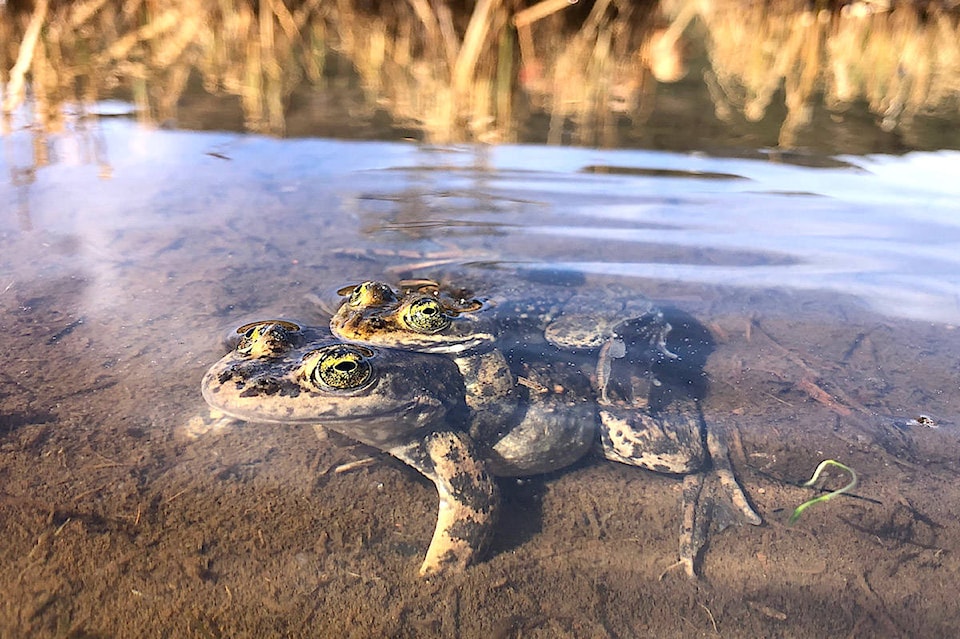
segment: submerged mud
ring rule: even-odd
[[[153,309],[145,322],[129,306],[84,316],[84,273],[46,277],[64,258],[51,250],[34,260],[36,278],[16,279],[0,296],[5,335],[0,380],[0,543],[1,633],[6,636],[486,636],[505,637],[946,635],[960,610],[949,583],[956,583],[960,537],[956,390],[958,338],[952,327],[881,318],[838,296],[671,287],[670,308],[686,311],[709,329],[717,345],[706,363],[705,418],[728,435],[737,473],[766,523],[714,532],[701,561],[702,579],[690,582],[675,568],[680,480],[590,457],[569,470],[523,480],[501,480],[505,510],[487,559],[461,575],[423,580],[416,575],[435,520],[436,496],[432,485],[390,457],[332,435],[321,442],[310,428],[247,424],[189,439],[183,427],[203,410],[198,380],[223,350],[218,331],[224,317],[243,321],[272,311],[229,308],[214,256],[196,256],[184,244],[152,254],[157,273],[118,265],[115,275],[122,291]],[[786,518],[815,492],[798,487],[826,457],[856,468],[861,480],[854,495],[813,506],[792,526]],[[238,288],[283,285],[285,277],[241,267],[231,274]],[[35,239],[3,240],[3,261],[25,263],[39,248]],[[292,295],[284,309],[303,318],[320,313],[303,295]],[[177,263],[189,256],[193,281],[180,286]],[[359,278],[372,265],[343,262],[344,272]],[[340,472],[341,465],[368,458],[373,462]],[[846,477],[833,473],[827,483],[842,486]],[[176,312],[159,308],[176,295]]]

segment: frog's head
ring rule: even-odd
[[[285,320],[265,320],[248,323],[236,329],[227,339],[227,344],[239,354],[254,358],[269,357],[277,357],[294,347],[300,340],[302,327],[297,323]]]
[[[391,445],[421,429],[429,429],[456,418],[452,414],[464,410],[463,384],[455,365],[445,358],[426,354],[390,350],[337,342],[320,330],[299,326],[294,338],[283,342],[277,339],[276,331],[287,331],[273,322],[260,323],[256,337],[278,346],[265,351],[256,346],[257,339],[242,339],[235,349],[210,368],[202,382],[202,392],[207,403],[231,417],[255,422],[320,424],[367,444],[381,448]]]
[[[419,281],[402,283],[398,292],[385,283],[371,281],[343,288],[339,292],[347,298],[331,320],[331,331],[341,339],[367,344],[435,353],[462,353],[493,342],[497,336],[488,314],[483,313],[484,305],[480,300],[463,298],[442,290],[436,283],[424,280]]]

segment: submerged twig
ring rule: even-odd
[[[373,457],[369,457],[357,460],[338,465],[331,471],[335,474],[340,474],[348,472],[371,465],[377,461],[377,458]]]

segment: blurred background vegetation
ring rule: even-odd
[[[876,0],[849,2],[698,0],[627,1],[511,0],[302,0],[107,0],[0,2],[0,65],[4,132],[27,126],[41,134],[58,132],[108,114],[105,99],[126,100],[143,123],[190,129],[237,130],[284,136],[312,135],[357,138],[410,138],[432,142],[536,142],[679,149],[779,147],[858,152],[960,147],[960,32],[957,0],[919,4]]]

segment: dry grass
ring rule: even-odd
[[[955,117],[960,103],[960,27],[955,16],[932,8],[924,18],[912,6],[880,11],[873,5],[853,4],[840,11],[800,9],[776,11],[731,0],[701,5],[700,16],[709,33],[713,94],[720,118],[730,118],[735,111],[754,121],[764,118],[772,99],[782,87],[787,114],[780,131],[780,146],[795,146],[813,107],[821,98],[832,112],[841,113],[856,101],[865,101],[887,132],[900,127],[907,134],[916,115],[933,114]]]
[[[120,88],[130,93],[144,122],[156,123],[175,118],[189,79],[198,77],[207,93],[238,96],[246,130],[283,135],[291,92],[307,83],[322,90],[331,56],[350,61],[365,100],[351,111],[358,120],[385,110],[397,125],[420,129],[427,141],[516,141],[518,124],[534,110],[550,116],[549,142],[611,145],[621,120],[642,124],[658,82],[675,81],[685,74],[683,32],[693,20],[706,29],[711,68],[706,78],[720,118],[762,119],[782,89],[787,112],[780,134],[781,146],[793,146],[809,121],[812,106],[821,99],[836,112],[859,100],[866,101],[885,129],[908,127],[916,115],[956,109],[960,82],[960,34],[955,17],[932,9],[923,22],[913,8],[868,13],[864,3],[836,12],[746,4],[740,0],[665,0],[658,9],[628,0],[596,0],[591,7],[571,8],[567,0],[546,0],[527,6],[512,0],[477,0],[467,12],[443,1],[305,0],[293,6],[280,0],[262,0],[255,6],[246,0],[85,0],[52,4],[37,0],[32,14],[0,15],[0,67],[5,125],[30,89],[32,119],[45,131],[58,131],[64,124],[64,106],[88,104]]]

